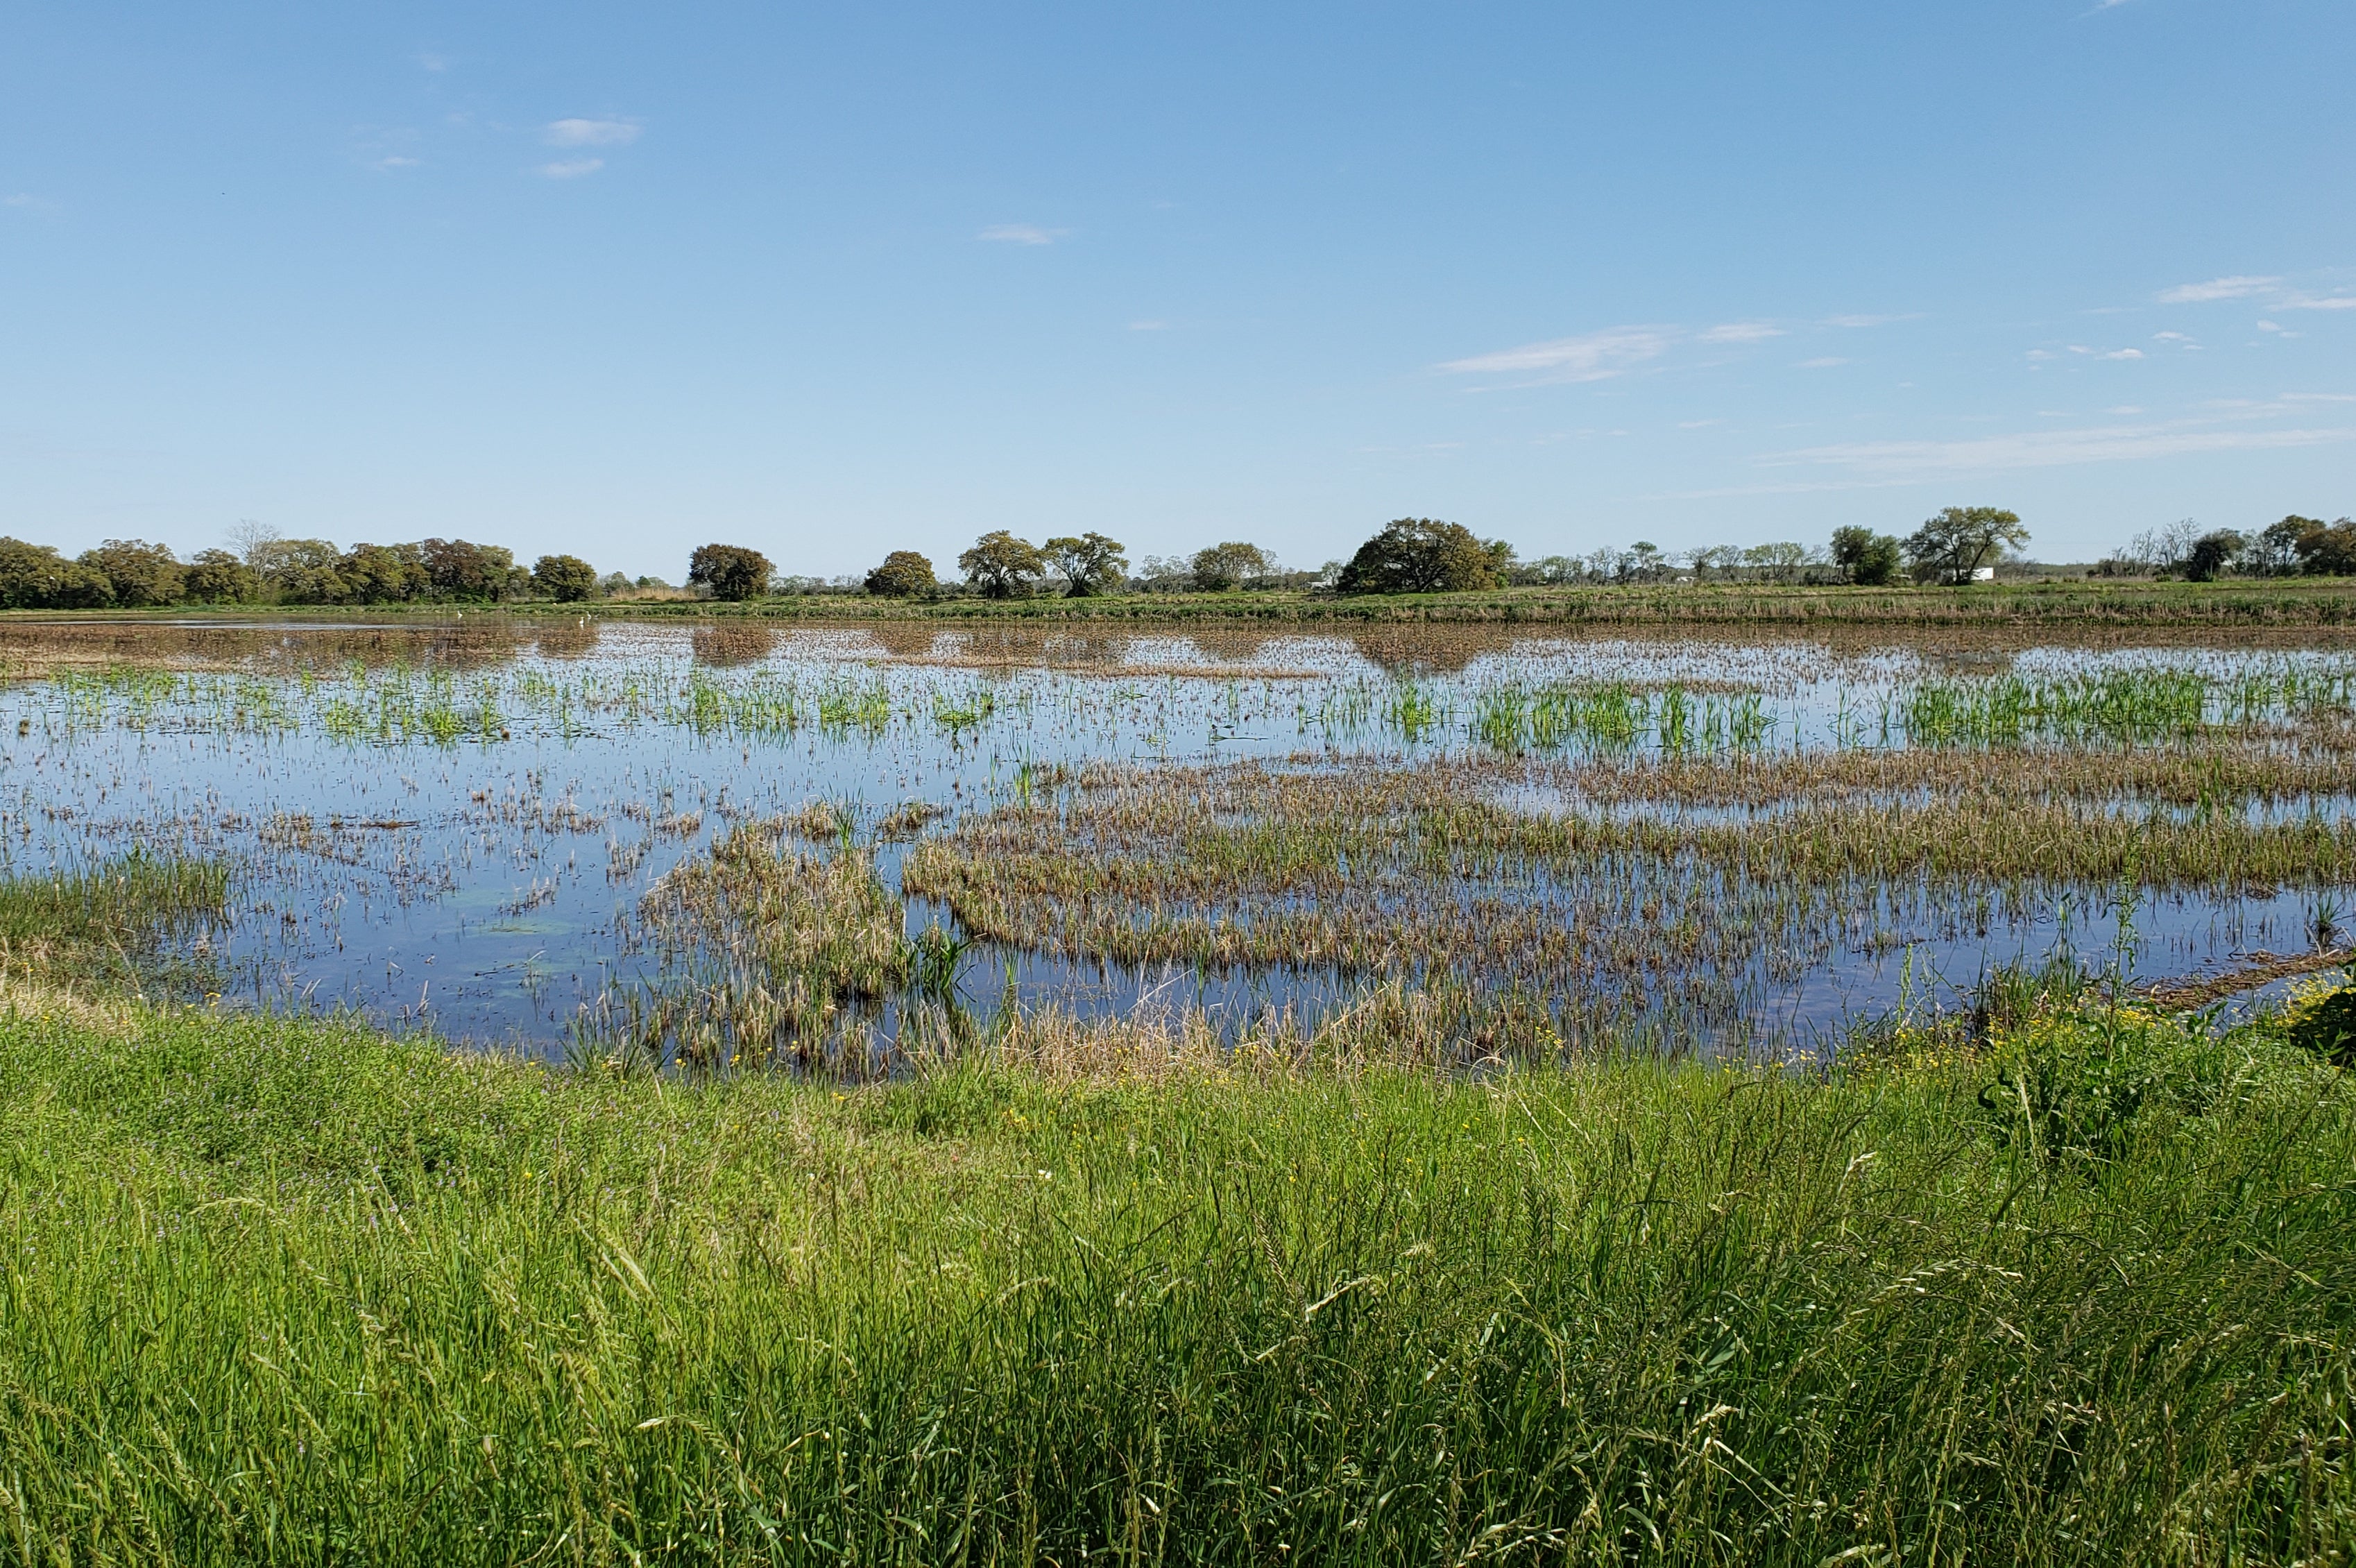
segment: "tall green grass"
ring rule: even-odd
[[[182,1014],[147,1016],[123,1037],[7,1015],[0,1030],[0,1548],[22,1563],[983,1562],[2242,1563],[2323,1561],[2356,1530],[2349,1420],[2356,1364],[2356,1110],[2341,1079],[2252,1036],[2213,1045],[2160,1025],[2072,1022],[2037,1047],[2072,1059],[2182,1058],[2201,1092],[2152,1096],[2093,1154],[2064,1159],[1979,1102],[1992,1069],[1967,1058],[1815,1078],[1633,1061],[1494,1081],[1208,1072],[1148,1084],[1064,1084],[980,1068],[856,1091],[753,1076],[693,1087],[545,1073],[342,1026]]]
[[[14,947],[134,947],[155,934],[186,930],[222,918],[229,873],[220,862],[135,852],[91,866],[0,875],[0,942]]]

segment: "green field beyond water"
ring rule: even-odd
[[[549,1071],[337,1024],[146,1010],[19,993],[0,1036],[0,1551],[18,1563],[2316,1563],[2342,1561],[2356,1523],[2350,1426],[2356,1362],[2356,1100],[2340,1075],[2259,1026],[2218,1039],[2089,1000],[1982,1036],[1899,1031],[1833,1076],[1622,1059],[1480,1079],[1233,1056],[1081,1078],[1011,1066],[1023,1043],[896,1085],[850,1089],[755,1074],[691,1083]]]

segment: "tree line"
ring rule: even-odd
[[[1344,595],[1471,591],[1508,586],[1703,582],[1880,585],[1900,582],[1955,583],[1984,577],[2026,545],[2030,534],[2013,510],[1984,506],[1946,508],[1904,537],[1855,526],[1837,528],[1822,546],[1785,542],[1665,551],[1647,542],[1524,562],[1504,540],[1484,540],[1455,521],[1407,517],[1387,524],[1349,556],[1312,571],[1283,567],[1270,552],[1247,542],[1220,542],[1183,556],[1146,557],[1133,569],[1123,543],[1098,531],[1031,542],[1003,529],[985,533],[956,558],[957,577],[944,578],[921,552],[896,549],[868,574],[826,580],[780,575],[767,555],[749,546],[711,542],[691,552],[685,585],[698,596],[735,602],[778,594],[834,592],[891,598],[1090,596],[1115,593],[1318,591]],[[341,549],[325,539],[284,539],[267,529],[243,524],[224,547],[199,551],[184,562],[164,544],[113,539],[70,558],[54,548],[0,536],[0,608],[90,608],[255,604],[346,606],[582,601],[617,594],[676,591],[658,579],[600,574],[578,555],[544,554],[526,568],[504,547],[439,538]],[[2185,522],[2143,535],[2094,566],[2099,575],[2356,575],[2356,521],[2292,516],[2251,535]]]

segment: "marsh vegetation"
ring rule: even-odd
[[[2344,890],[2356,877],[2356,662],[2329,645],[1550,638],[1419,627],[1332,637],[490,625],[422,630],[194,628],[163,644],[89,629],[28,647],[0,700],[0,1525],[27,1561],[1361,1562],[2328,1561],[2356,1528],[2348,1391],[2356,1373]]]

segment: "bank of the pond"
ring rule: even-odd
[[[1828,628],[1851,626],[1928,628],[2356,628],[2356,581],[2329,578],[2288,578],[2205,583],[2034,580],[1964,585],[1790,586],[1756,584],[1668,584],[1518,587],[1462,593],[1344,596],[1315,591],[1119,594],[1073,598],[1050,595],[1003,600],[960,596],[930,601],[876,598],[861,593],[784,596],[739,602],[643,598],[473,606],[180,606],[151,612],[16,612],[0,619],[38,621],[237,619],[261,616],[394,620],[491,615],[649,620],[926,621],[1094,626],[1480,624],[1577,627],[1776,626]]]
[[[2319,1562],[2356,1531],[2348,1412],[2356,1357],[2356,1102],[2340,1078],[2259,1029],[2226,1040],[2102,1011],[2040,1024],[1962,1058],[1951,1039],[1897,1036],[1835,1079],[1628,1060],[1492,1080],[1143,1056],[964,1068],[858,1090],[756,1075],[702,1083],[565,1075],[337,1024],[59,1006],[22,993],[0,1027],[0,1532],[27,1561],[470,1563],[493,1561],[1456,1563],[1534,1552],[1550,1561]]]

